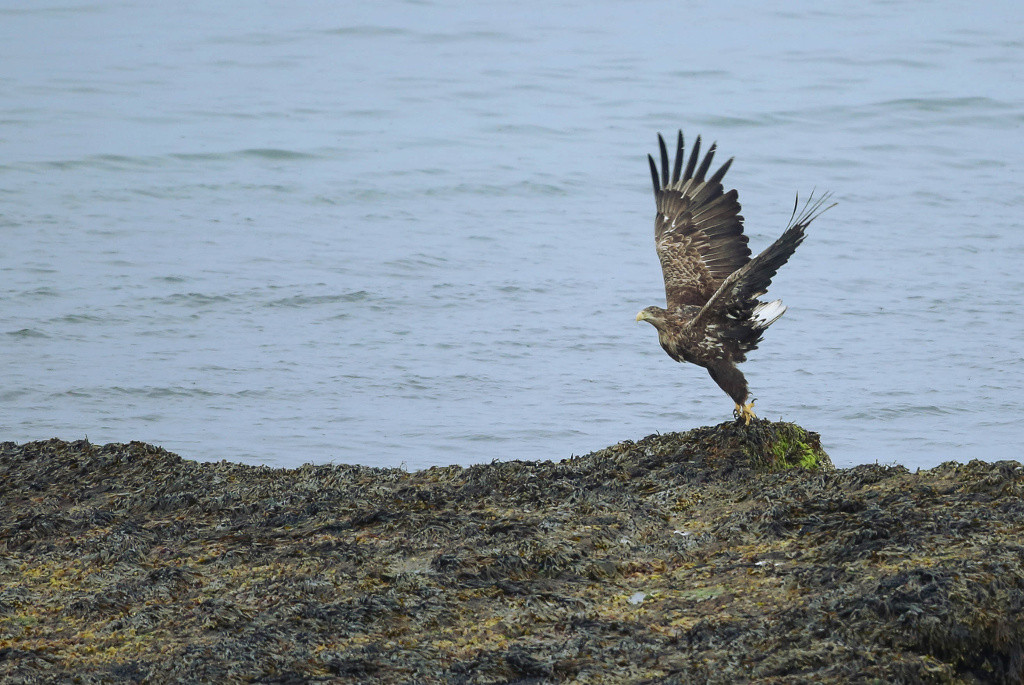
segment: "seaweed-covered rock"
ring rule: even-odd
[[[835,471],[816,436],[792,424],[757,421],[748,426],[731,423],[624,443],[559,462],[507,462],[409,472],[353,466],[304,466],[295,470],[187,461],[151,445],[51,441],[0,445],[0,678],[5,682],[499,682],[1021,682],[1024,677],[1024,470],[1018,462],[944,464],[927,472],[873,465]]]

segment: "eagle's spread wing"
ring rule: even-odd
[[[828,192],[815,200],[812,193],[798,214],[796,203],[787,229],[773,244],[726,278],[689,325],[696,330],[704,329],[710,339],[732,353],[733,361],[743,361],[746,353],[756,348],[765,329],[787,309],[780,301],[764,303],[756,299],[765,294],[778,269],[785,263],[804,239],[806,227],[832,205],[824,206],[831,196]]]
[[[731,164],[731,158],[709,178],[705,179],[716,149],[714,143],[698,166],[701,142],[698,136],[683,174],[684,149],[683,134],[679,131],[675,160],[670,180],[668,155],[664,139],[659,135],[661,175],[652,156],[648,155],[656,200],[655,241],[665,280],[667,306],[671,310],[682,305],[703,306],[730,275],[749,261],[751,255],[743,229],[743,222],[735,189],[724,193],[721,181]]]

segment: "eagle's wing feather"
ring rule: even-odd
[[[765,329],[786,311],[781,301],[762,303],[756,299],[765,294],[779,268],[785,263],[804,239],[807,226],[832,205],[824,206],[831,195],[826,194],[816,199],[811,195],[798,215],[795,207],[789,225],[783,234],[769,247],[726,278],[690,323],[691,330],[704,330],[706,336],[730,351],[734,361],[742,361],[746,353],[756,348]]]
[[[713,144],[699,164],[701,141],[698,137],[681,177],[684,154],[683,136],[680,131],[671,178],[668,152],[663,138],[659,135],[660,173],[653,157],[648,156],[656,200],[655,238],[657,251],[663,271],[668,309],[686,305],[703,306],[729,276],[749,261],[750,253],[735,189],[725,193],[721,181],[733,160],[728,161],[709,178],[705,180],[716,150]]]

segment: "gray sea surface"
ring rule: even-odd
[[[831,190],[840,204],[819,219],[769,291],[790,307],[744,366],[760,415],[817,430],[838,466],[878,462],[928,467],[946,460],[1021,458],[1024,313],[1024,6],[1014,2],[607,2],[174,2],[42,0],[0,5],[0,440],[73,439],[153,442],[189,458],[294,466],[305,462],[420,467],[514,459],[561,459],[625,440],[729,420],[733,404],[701,368],[671,361],[635,312],[665,299],[653,242],[654,207],[645,155],[656,150],[656,132],[718,141],[720,160],[736,156],[726,184],[738,189],[752,248],[758,253],[784,230],[797,191]]]

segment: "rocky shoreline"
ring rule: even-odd
[[[624,443],[559,462],[507,462],[409,472],[337,464],[286,469],[188,461],[151,445],[51,441],[0,445],[0,676],[4,683],[73,682],[636,683],[1023,682],[1024,669],[1024,469],[1019,462],[949,462],[924,472],[877,464],[834,470],[813,435],[789,424],[758,421],[748,427],[731,423]]]

